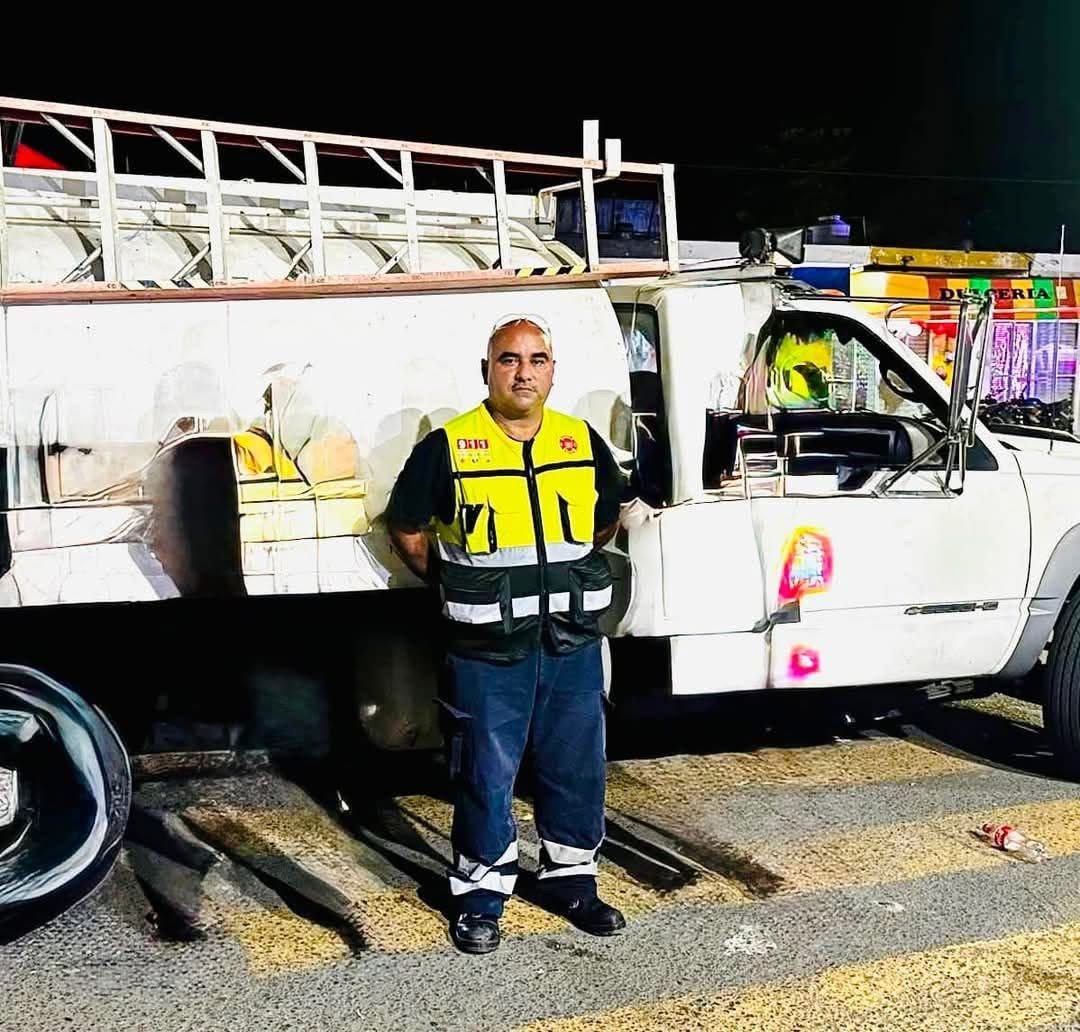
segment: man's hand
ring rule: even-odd
[[[620,524],[618,520],[607,527],[594,532],[594,547],[601,548],[614,537],[619,528]]]
[[[426,530],[411,530],[390,525],[389,532],[395,550],[409,569],[422,580],[427,581],[429,566],[429,540]]]

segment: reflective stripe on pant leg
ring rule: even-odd
[[[544,879],[578,875],[596,876],[597,872],[596,857],[600,844],[591,849],[564,845],[540,838],[541,845],[539,879]]]
[[[480,889],[488,890],[508,896],[512,895],[516,883],[517,871],[518,848],[515,840],[504,852],[493,865],[485,865],[458,853],[455,866],[449,877],[451,893],[456,896]]]
[[[517,829],[511,809],[513,785],[526,743],[536,680],[537,657],[534,653],[521,662],[506,665],[455,656],[449,656],[454,706],[469,717],[461,772],[455,783],[453,824],[451,836],[455,860],[449,878],[451,892],[458,900],[472,892],[509,897],[515,886],[517,867]]]

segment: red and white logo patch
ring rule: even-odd
[[[559,443],[562,450],[569,453],[575,453],[579,445],[574,437],[568,435],[562,437]]]
[[[477,451],[489,449],[489,443],[488,439],[481,438],[477,439],[469,438],[460,438],[456,440],[456,448],[460,451]]]

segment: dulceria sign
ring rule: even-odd
[[[1027,300],[1046,301],[1055,300],[1052,286],[1036,284],[1019,287],[997,287],[993,286],[982,288],[971,287],[963,288],[941,287],[938,291],[938,300],[958,300],[990,296],[999,301],[1016,300]],[[1062,300],[1068,296],[1062,287],[1058,292]]]

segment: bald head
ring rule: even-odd
[[[551,389],[555,364],[549,335],[545,328],[530,320],[522,318],[497,327],[489,338],[486,358],[482,364],[482,372],[488,388],[490,405],[508,419],[522,419],[541,410]]]
[[[553,354],[550,332],[547,327],[533,318],[522,316],[522,317],[498,323],[489,336],[487,352],[487,358],[490,363],[493,356],[493,350],[498,342],[512,333],[516,329],[523,328],[531,330],[540,337],[546,346],[549,357]]]

